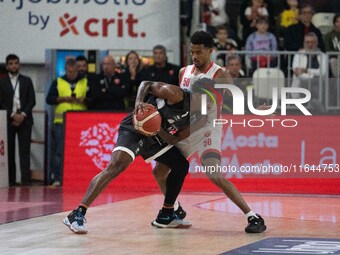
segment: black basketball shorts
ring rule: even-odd
[[[118,137],[116,145],[112,152],[119,151],[123,151],[127,153],[131,156],[133,160],[140,154],[147,163],[148,163],[160,156],[169,150],[173,145],[169,145],[163,142],[156,137],[158,136],[148,137],[144,136],[136,132],[131,131],[126,129],[122,129],[120,128],[118,132]]]

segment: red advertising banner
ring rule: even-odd
[[[190,159],[191,165],[189,174],[182,190],[193,191],[220,191],[205,176],[206,171],[222,171],[224,176],[232,181],[242,192],[295,193],[322,194],[340,194],[340,175],[338,154],[340,150],[340,116],[281,116],[270,119],[253,115],[245,116],[224,115],[218,125],[223,125],[221,165],[208,169],[201,166],[198,158],[194,154]],[[68,112],[66,116],[64,160],[64,186],[73,186],[85,189],[92,178],[104,168],[108,163],[118,135],[119,124],[126,114],[122,113],[114,113]],[[110,187],[133,190],[158,190],[157,185],[153,179],[151,172],[152,168],[151,164],[146,164],[139,156],[129,168],[110,184]]]
[[[85,190],[93,177],[101,171],[109,162],[112,151],[117,141],[119,124],[122,119],[126,116],[126,113],[106,113],[76,112],[67,112],[65,122],[64,166],[63,169],[63,187],[72,187],[78,189]],[[142,158],[138,157],[125,172],[124,172],[114,181],[108,186],[118,188],[139,190],[152,189],[157,190],[157,184],[153,179],[151,171],[152,169],[150,164],[146,164]]]

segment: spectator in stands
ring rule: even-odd
[[[273,33],[268,32],[269,25],[267,17],[261,17],[257,19],[256,26],[256,32],[254,32],[247,38],[246,45],[246,51],[263,51],[263,53],[256,55],[251,56],[251,66],[253,72],[259,67],[272,67],[276,65],[277,61],[275,56],[265,54],[265,52],[276,51],[277,49],[277,42],[276,38]]]
[[[334,17],[333,22],[334,27],[332,31],[331,31],[325,35],[324,39],[326,50],[326,51],[337,52],[340,54],[340,14],[336,14]],[[340,77],[340,72],[339,67],[340,69],[339,62],[340,62],[339,55],[335,55],[330,57],[330,65],[333,78],[334,77]]]
[[[88,68],[88,61],[86,57],[82,55],[76,57],[76,65],[79,79],[83,78],[87,79],[88,88],[92,91],[93,89],[93,85],[95,78],[95,74],[93,74],[89,73]],[[92,103],[93,102],[89,102],[93,99],[88,97],[87,100],[87,104],[89,108]]]
[[[62,77],[55,79],[52,83],[46,98],[46,103],[50,105],[55,105],[54,122],[55,145],[54,160],[52,170],[54,180],[53,185],[56,186],[61,186],[61,162],[62,156],[64,135],[63,132],[63,117],[64,113],[71,110],[74,111],[82,111],[87,109],[87,102],[89,94],[89,88],[87,84],[87,79],[79,77],[76,64],[76,61],[73,57],[66,60],[65,68],[66,74]]]
[[[283,41],[286,29],[290,26],[298,23],[299,9],[298,10],[299,4],[298,0],[286,0],[285,3],[285,8],[281,13],[278,18],[278,36],[280,41]],[[279,45],[283,47],[285,46],[283,45]]]
[[[237,42],[235,40],[228,38],[228,31],[226,27],[224,26],[218,26],[216,29],[215,40],[214,49],[215,53],[217,51],[232,51],[237,50],[238,46]],[[217,56],[217,64],[219,64],[221,66],[225,66],[225,64],[226,54],[221,54]]]
[[[98,75],[95,79],[93,86],[92,97],[92,104],[91,109],[112,111],[113,110],[123,111],[126,109],[124,100],[127,95],[130,88],[125,76],[117,71],[116,70],[116,65],[115,61],[112,56],[108,55],[104,57],[102,64],[102,73]]]
[[[16,173],[15,154],[16,134],[18,138],[19,148],[20,171],[21,173],[21,184],[25,186],[31,185],[30,154],[33,119],[32,110],[36,103],[34,89],[31,78],[23,75],[19,73],[20,67],[20,61],[18,56],[10,53],[6,58],[6,68],[8,73],[0,81],[0,109],[3,109],[7,111],[7,128],[8,150],[8,164],[9,186],[14,186],[16,183]]]
[[[230,75],[233,79],[235,84],[245,92],[246,92],[246,88],[249,84],[249,81],[246,81],[246,77],[244,72],[242,68],[242,64],[241,59],[238,55],[232,54],[233,55],[229,55],[226,60],[226,72],[230,74]]]
[[[85,56],[84,56],[81,55],[76,57],[76,64],[78,75],[81,78],[86,77],[88,74],[88,62]]]
[[[246,8],[245,13],[246,18],[250,21],[250,27],[255,28],[258,18],[263,17],[268,17],[268,11],[264,4],[263,0],[251,0],[251,5]]]
[[[202,11],[202,20],[207,26],[207,32],[211,33],[214,36],[216,32],[216,27],[219,26],[226,26],[229,22],[229,18],[226,12],[226,0],[200,0],[201,7]]]
[[[238,55],[234,54],[230,54],[226,59],[226,71],[234,80],[235,82],[235,79],[244,78],[245,78],[245,74],[242,68],[241,58]]]
[[[325,43],[326,51],[333,51],[340,52],[340,13],[339,13],[335,15],[333,19],[333,23],[334,27],[332,31],[330,31],[327,35],[326,33],[324,41]]]
[[[293,60],[292,69],[293,67],[293,78],[291,86],[294,87],[304,87],[310,90],[312,95],[312,99],[321,99],[321,95],[319,95],[319,77],[325,77],[327,73],[327,58],[325,54],[321,52],[318,46],[318,38],[316,34],[312,32],[309,33],[304,36],[304,48],[294,55]],[[316,53],[318,52],[321,54],[310,54],[312,53]],[[296,97],[299,95],[292,95]]]
[[[240,10],[240,19],[242,26],[242,38],[243,44],[244,46],[247,39],[250,34],[256,31],[256,22],[259,17],[265,17],[269,18],[269,13],[267,7],[267,1],[263,0],[245,0],[241,3]]]
[[[153,81],[159,81],[175,85],[178,85],[179,81],[178,78],[180,67],[171,63],[170,64],[167,60],[167,56],[166,49],[163,45],[156,45],[153,49],[153,54],[154,64],[147,68],[145,72],[146,76],[145,75],[146,80]]]
[[[323,39],[320,30],[313,25],[311,21],[314,13],[313,7],[309,4],[305,4],[300,7],[299,13],[299,22],[296,24],[290,26],[286,29],[284,41],[284,45],[286,50],[291,51],[297,51],[304,47],[304,36],[310,32],[315,33],[318,38],[318,43],[319,47],[323,52],[325,49]]]
[[[235,85],[239,87],[243,92],[243,93],[246,99],[247,97],[247,87],[252,85],[250,79],[245,77],[245,74],[242,68],[241,58],[238,55],[232,54],[226,57],[226,72],[229,73],[233,80]],[[232,113],[232,98],[226,94],[224,98],[224,107],[223,105],[224,112]],[[245,109],[247,109],[247,100],[245,100]]]
[[[144,79],[145,81],[145,71],[144,66],[142,60],[136,51],[131,51],[126,55],[125,60],[125,68],[123,72],[126,77],[125,80],[127,81],[129,90],[128,93],[127,98],[128,110],[133,110],[135,102],[135,100],[138,88],[140,84]]]
[[[285,3],[285,8],[282,12],[279,17],[279,23],[280,27],[284,29],[290,26],[298,23],[299,10],[298,7],[298,0],[286,0]]]

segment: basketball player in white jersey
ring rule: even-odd
[[[203,31],[197,31],[191,37],[190,55],[192,59],[193,65],[189,65],[181,69],[179,75],[180,87],[184,89],[191,89],[191,85],[197,80],[201,78],[207,78],[214,79],[218,83],[233,84],[232,78],[219,66],[211,61],[211,54],[213,49],[214,41],[210,33]],[[189,138],[181,141],[175,145],[177,146],[186,158],[197,151],[203,166],[213,166],[220,165],[221,161],[221,147],[222,127],[215,127],[212,133],[212,119],[217,118],[221,109],[223,100],[223,95],[224,91],[219,91],[219,93],[215,93],[220,99],[217,98],[217,103],[213,108],[209,109],[207,123],[205,127],[191,134]],[[224,178],[221,172],[209,173],[207,170],[207,175],[211,181],[223,191],[242,211],[248,220],[248,224],[244,230],[248,233],[260,233],[266,230],[266,226],[262,217],[251,210],[236,187],[228,180]],[[158,163],[152,172],[163,194],[165,194],[165,188],[166,178],[170,170],[164,164]]]

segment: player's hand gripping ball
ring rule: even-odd
[[[147,136],[151,136],[156,134],[160,129],[161,125],[161,117],[155,106],[148,104],[144,103],[144,104],[138,106],[133,115],[133,124],[135,129],[141,133]]]

